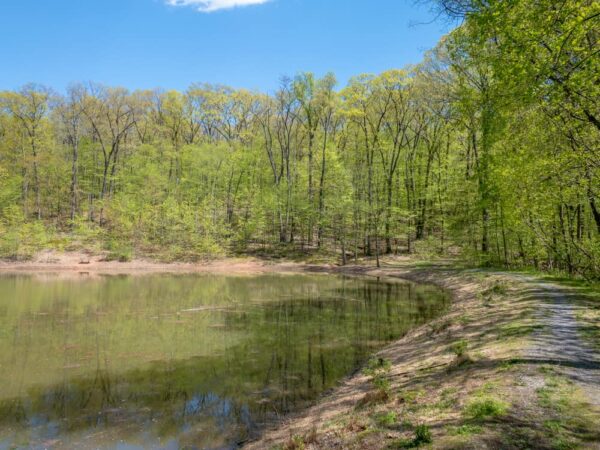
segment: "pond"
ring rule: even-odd
[[[354,372],[377,350],[406,333],[410,329],[441,314],[449,304],[448,296],[438,288],[397,280],[326,275],[141,275],[137,276],[52,274],[0,275],[0,448],[24,447],[87,448],[233,448],[259,435],[264,426],[292,411],[307,407],[320,393],[335,386],[344,377]]]

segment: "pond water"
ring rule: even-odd
[[[253,276],[173,275],[111,276],[37,274],[33,275],[0,275],[0,448],[26,447],[31,448],[234,448],[259,434],[264,425],[292,411],[308,406],[317,396],[360,367],[371,354],[410,329],[441,314],[449,304],[448,297],[437,288],[402,281],[325,275],[265,275]]]

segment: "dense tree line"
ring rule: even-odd
[[[593,1],[477,2],[450,0],[440,3],[446,13],[461,17],[462,24],[429,53],[419,66],[356,77],[340,90],[333,75],[318,78],[306,72],[284,80],[273,96],[211,85],[193,85],[186,91],[135,91],[92,84],[74,85],[62,96],[42,86],[28,85],[16,92],[0,92],[0,249],[4,256],[22,257],[45,247],[101,246],[124,258],[134,251],[172,259],[191,258],[227,251],[320,250],[338,252],[343,262],[358,256],[416,252],[457,253],[483,263],[556,269],[593,276],[600,272],[600,164],[599,4]]]

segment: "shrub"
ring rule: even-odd
[[[26,223],[21,211],[11,207],[4,210],[5,219],[0,218],[0,256],[17,260],[24,260],[29,259],[38,252],[45,249],[48,245],[50,239],[48,231],[42,222],[37,221]]]
[[[122,250],[113,251],[109,252],[103,259],[103,261],[111,262],[112,261],[124,262],[128,262],[132,260],[132,253],[130,249],[120,249]]]
[[[415,427],[415,437],[412,439],[400,439],[392,442],[388,447],[390,449],[400,449],[417,448],[425,444],[428,444],[432,442],[432,437],[430,429],[427,425],[422,424]]]
[[[503,416],[506,412],[508,408],[507,404],[503,402],[490,397],[485,397],[471,401],[467,406],[464,413],[469,417],[473,419],[479,420]]]
[[[305,443],[303,437],[298,435],[294,435],[286,444],[284,447],[285,450],[304,450],[305,448]]]
[[[415,438],[413,442],[418,446],[422,444],[431,443],[432,441],[432,437],[430,429],[427,425],[421,424],[416,427],[415,432]]]
[[[453,352],[457,357],[461,357],[465,355],[467,351],[468,347],[468,342],[465,340],[461,340],[456,342],[451,346],[452,353]]]

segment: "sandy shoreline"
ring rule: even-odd
[[[55,252],[44,252],[27,261],[0,261],[0,273],[56,272],[65,273],[132,274],[130,275],[153,273],[234,273],[243,274],[294,271],[301,271],[307,265],[290,262],[270,262],[253,258],[226,258],[194,263],[163,263],[145,259],[136,259],[127,262],[111,261],[106,261],[104,255],[92,255],[80,252],[59,253]]]

